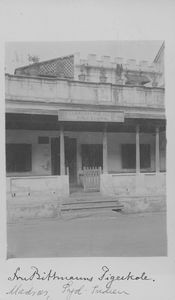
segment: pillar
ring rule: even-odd
[[[80,178],[79,174],[80,176],[79,172],[82,168],[82,164],[81,151],[81,145],[78,137],[77,140],[77,183],[80,184]]]
[[[103,173],[108,173],[108,160],[107,145],[107,125],[106,123],[104,128],[103,135]]]
[[[64,137],[64,127],[62,123],[60,126],[60,175],[65,175],[65,152]]]
[[[136,173],[139,174],[140,172],[140,138],[139,133],[140,129],[138,124],[136,127]]]
[[[156,127],[156,138],[155,153],[156,167],[156,173],[159,173],[160,171],[160,160],[159,145],[159,127]]]

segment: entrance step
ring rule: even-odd
[[[122,205],[118,203],[110,203],[110,200],[109,203],[105,203],[101,202],[97,203],[89,203],[78,205],[77,203],[71,204],[66,204],[68,205],[63,204],[62,207],[61,211],[65,211],[82,210],[88,210],[101,209],[106,209],[106,208],[110,209],[121,210],[123,206],[124,205]]]
[[[89,193],[77,193],[71,196],[65,200],[62,204],[61,212],[63,213],[82,212],[88,212],[117,211],[121,211],[123,207],[117,199],[116,197],[104,196],[102,195],[98,192],[91,192]]]
[[[62,218],[66,220],[81,218],[96,218],[94,219],[100,218],[104,218],[104,219],[108,217],[112,218],[116,218],[118,216],[116,215],[121,215],[120,211],[117,211],[117,212],[110,209],[98,209],[96,210],[88,210],[78,211],[80,210],[75,211],[63,212],[61,215]]]

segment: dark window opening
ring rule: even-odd
[[[32,167],[32,145],[30,144],[6,144],[6,171],[9,172],[26,172],[31,171]]]
[[[151,166],[151,153],[150,144],[140,144],[140,168],[143,169],[150,168]]]
[[[99,167],[103,168],[103,149],[101,144],[82,144],[82,149],[81,147],[82,153],[82,168],[85,167]]]
[[[125,169],[135,169],[136,167],[136,145],[134,144],[123,144],[122,147],[122,168]],[[140,168],[142,169],[146,169],[151,167],[151,153],[150,144],[140,144]]]
[[[135,169],[136,167],[136,145],[134,144],[126,144],[122,145],[122,168],[125,169]]]

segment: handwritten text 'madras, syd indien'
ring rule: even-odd
[[[31,283],[37,280],[43,282],[57,281],[62,282],[62,288],[61,292],[67,296],[65,297],[69,300],[72,295],[80,296],[87,291],[87,283],[91,283],[90,291],[89,291],[92,295],[97,294],[109,294],[113,295],[122,294],[129,295],[129,292],[122,290],[117,289],[113,287],[113,282],[130,281],[156,281],[151,278],[144,272],[139,275],[134,275],[131,271],[124,275],[113,274],[108,266],[102,266],[98,275],[96,276],[89,276],[67,275],[63,276],[59,274],[54,270],[51,269],[47,272],[42,272],[35,266],[31,266],[30,271],[28,276],[22,273],[21,268],[17,267],[15,271],[8,279],[11,282],[18,283],[21,285],[15,285],[8,293],[10,295],[25,294],[26,292],[22,286],[20,286],[26,282],[30,282]],[[37,295],[45,294],[46,298],[49,299],[50,297],[47,291],[41,292]],[[81,284],[77,287],[74,286],[74,283],[78,283],[77,282]],[[36,293],[32,292],[36,295]],[[95,283],[98,282],[98,284]]]

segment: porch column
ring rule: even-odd
[[[65,149],[64,144],[64,126],[62,123],[60,126],[60,175],[65,175],[65,151],[64,147]]]
[[[160,160],[159,145],[159,127],[156,127],[156,138],[155,153],[156,167],[156,173],[159,173],[160,171]]]
[[[104,128],[103,135],[103,173],[108,173],[108,160],[107,145],[107,125],[106,123]]]
[[[140,172],[140,138],[139,133],[140,129],[138,124],[136,127],[136,173],[139,174]]]

